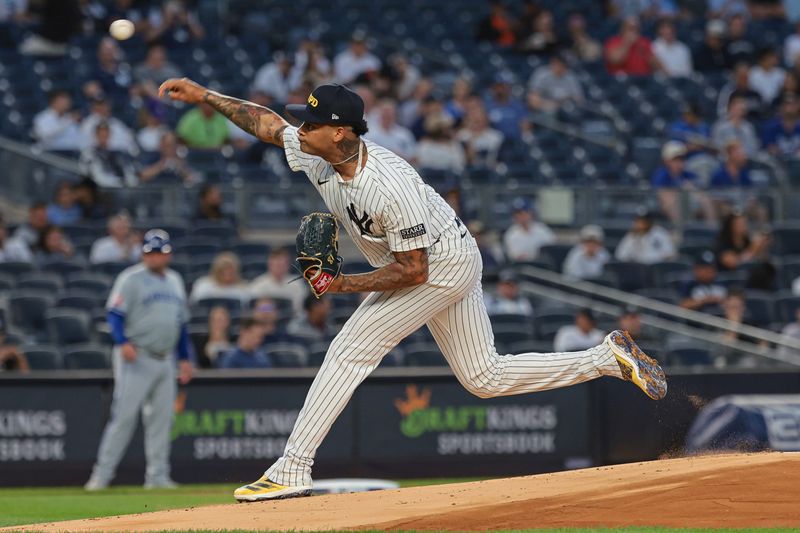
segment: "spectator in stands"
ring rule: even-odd
[[[189,45],[193,41],[200,41],[205,35],[205,30],[195,14],[189,11],[184,1],[179,0],[165,0],[162,5],[160,10],[151,10],[148,19],[148,28],[144,39],[149,43],[159,42],[171,48]]]
[[[366,35],[359,31],[352,34],[349,47],[338,54],[334,59],[334,78],[337,83],[348,84],[356,81],[363,76],[377,73],[381,68],[381,63],[379,59],[369,51],[366,41]]]
[[[16,237],[9,237],[4,217],[0,214],[0,262],[32,262],[33,257],[29,247],[25,241]]]
[[[114,38],[104,37],[99,42],[96,56],[97,62],[91,74],[92,78],[99,83],[101,88],[104,93],[113,97],[126,95],[132,84],[132,74],[130,66],[124,59],[124,54]]]
[[[94,242],[91,248],[89,260],[93,264],[112,262],[124,262],[133,263],[138,261],[141,256],[141,242],[142,236],[137,232],[132,230],[130,217],[125,213],[121,213],[109,218],[107,226],[108,236],[100,238]]]
[[[259,321],[264,328],[264,334],[263,345],[266,346],[277,343],[291,341],[291,338],[284,333],[279,327],[278,318],[279,320],[279,309],[275,302],[269,298],[260,298],[253,301],[252,316],[255,320]]]
[[[316,40],[309,38],[305,38],[299,45],[294,55],[293,62],[294,75],[299,83],[309,83],[313,88],[325,83],[330,83],[332,79],[332,69],[330,60],[326,57],[325,52],[321,44]]]
[[[596,328],[596,321],[591,310],[587,308],[578,310],[575,316],[575,321],[574,325],[567,325],[560,327],[555,336],[553,348],[555,352],[565,352],[583,350],[588,349],[603,342],[604,337],[603,332]]]
[[[216,255],[212,263],[209,274],[198,279],[193,284],[189,299],[191,303],[196,303],[201,300],[209,298],[221,298],[238,299],[242,303],[247,302],[250,298],[246,283],[242,281],[240,262],[237,256],[231,252],[223,252]]]
[[[498,159],[499,152],[504,140],[503,134],[498,130],[491,128],[485,108],[480,98],[473,97],[468,105],[462,128],[457,132],[457,139],[464,147],[468,166],[475,168],[493,168]]]
[[[632,335],[636,340],[638,344],[643,345],[647,343],[656,343],[661,341],[661,336],[653,329],[642,324],[641,315],[638,308],[631,305],[624,307],[618,318],[618,325],[619,329],[626,331]]]
[[[539,67],[533,73],[528,83],[528,94],[527,98],[528,104],[533,110],[551,114],[556,112],[566,103],[571,102],[577,104],[582,104],[584,100],[584,94],[580,83],[574,73],[570,71],[563,57],[558,54],[553,54],[550,58],[548,65]]]
[[[769,347],[767,343],[741,333],[739,326],[743,325],[750,326],[767,326],[767,324],[756,324],[747,308],[745,294],[739,289],[731,289],[721,303],[722,317],[736,325],[733,330],[723,330],[722,337],[729,341],[741,341],[760,344],[765,348]],[[744,355],[731,350],[722,349],[721,358],[727,366],[733,364],[740,367],[745,366],[753,367],[759,364],[752,355]]]
[[[231,319],[230,314],[227,308],[223,306],[215,306],[210,309],[208,320],[208,337],[202,349],[201,356],[201,366],[207,368],[219,366],[220,356],[234,349],[234,345],[231,341],[230,332]]]
[[[416,86],[411,97],[402,103],[398,109],[398,122],[402,125],[410,129],[418,140],[421,136],[421,123],[429,108],[436,100],[433,96],[433,84],[429,78],[422,78]],[[413,128],[416,124],[420,127],[417,129]]]
[[[415,157],[416,147],[416,140],[410,130],[398,124],[396,120],[397,114],[397,110],[395,102],[389,99],[385,99],[378,103],[377,110],[378,120],[369,124],[369,131],[364,137],[390,150],[406,160],[413,161]]]
[[[707,0],[707,5],[708,9],[707,14],[710,17],[726,19],[733,16],[749,16],[749,10],[745,0]]]
[[[74,256],[74,249],[65,236],[62,229],[54,225],[48,225],[41,233],[40,239],[37,245],[36,254],[36,261],[40,262],[53,259],[65,259]]]
[[[99,122],[95,127],[95,140],[83,150],[80,160],[82,172],[90,177],[94,182],[103,187],[111,187],[134,186],[138,183],[138,178],[129,154],[111,149],[110,141],[111,137],[111,128],[107,122]]]
[[[474,100],[478,98],[473,92],[472,87],[469,80],[463,77],[459,77],[452,84],[450,100],[446,103],[444,108],[446,113],[449,114],[456,124],[461,124],[469,106],[473,104]]]
[[[657,191],[660,208],[672,223],[677,223],[681,218],[681,210],[679,190],[683,189],[690,190],[696,189],[697,176],[685,169],[686,146],[681,141],[669,141],[664,144],[661,153],[663,165],[656,170],[651,179],[651,184]]]
[[[794,33],[787,37],[784,43],[784,62],[789,69],[793,69],[800,64],[800,22],[795,24]]]
[[[520,52],[547,56],[558,52],[563,45],[555,28],[553,16],[551,12],[547,10],[542,10],[536,17],[528,28],[523,28],[516,46]]]
[[[198,196],[198,208],[194,217],[195,222],[227,223],[234,226],[236,225],[235,217],[226,213],[223,208],[224,200],[219,185],[213,184],[205,184],[201,186]]]
[[[471,234],[475,239],[482,258],[483,268],[484,273],[495,272],[505,261],[502,247],[497,241],[494,234],[487,231],[484,225],[481,221],[476,220],[468,223],[468,228]]]
[[[785,70],[779,66],[779,58],[777,52],[773,49],[769,48],[762,51],[759,56],[758,63],[749,70],[749,86],[758,93],[762,101],[767,107],[771,105],[781,92],[784,82],[786,74]]]
[[[707,123],[703,120],[700,106],[695,102],[689,102],[683,106],[682,111],[681,118],[672,123],[669,128],[668,135],[670,139],[681,142],[685,145],[687,158],[691,158],[696,155],[706,152],[711,144],[711,132]]]
[[[425,134],[417,146],[417,163],[424,175],[426,171],[437,171],[446,173],[459,174],[464,170],[466,159],[464,150],[460,143],[454,139],[453,122],[449,115],[443,114],[435,114],[427,117],[425,121]]]
[[[288,247],[276,247],[271,249],[267,259],[267,271],[261,275],[252,280],[249,286],[249,290],[252,298],[280,298],[290,300],[296,313],[302,311],[303,301],[307,294],[305,288],[299,283],[291,283],[290,269],[292,260]]]
[[[37,140],[40,147],[46,150],[63,150],[74,151],[80,149],[79,134],[80,113],[72,109],[72,101],[68,92],[63,90],[52,90],[48,96],[48,107],[36,115],[33,120],[33,135]]]
[[[21,373],[27,373],[30,369],[27,359],[24,353],[7,337],[4,322],[0,318],[0,373],[13,371]]]
[[[65,180],[58,183],[54,197],[54,201],[47,206],[47,218],[49,223],[61,226],[67,224],[73,224],[79,221],[82,215],[81,210],[76,201],[72,185],[70,182]]]
[[[308,295],[305,299],[303,305],[304,312],[302,316],[296,318],[289,322],[287,329],[287,333],[292,336],[308,341],[327,341],[335,332],[335,331],[329,320],[331,308],[331,300],[326,298],[319,299],[312,295]]]
[[[155,106],[145,105],[141,110],[139,114],[139,120],[141,127],[136,134],[136,141],[143,151],[152,153],[158,151],[162,136],[171,131],[163,122]]]
[[[476,33],[476,39],[479,41],[488,41],[503,47],[512,47],[516,42],[516,35],[514,31],[514,24],[512,19],[507,10],[503,0],[490,0],[490,13],[480,21]]]
[[[730,112],[731,105],[734,99],[739,98],[744,99],[745,103],[745,115],[752,120],[756,120],[762,115],[764,104],[759,93],[752,89],[749,84],[749,80],[750,68],[747,63],[737,63],[732,74],[732,81],[728,83],[720,89],[717,106],[717,113],[721,120]]]
[[[80,127],[81,135],[81,145],[83,149],[94,147],[97,140],[96,132],[98,124],[106,123],[109,128],[108,150],[123,152],[134,155],[138,154],[138,147],[135,142],[133,132],[120,120],[112,116],[112,109],[110,103],[103,94],[98,94],[91,102],[91,113],[82,122]]]
[[[289,93],[300,85],[300,73],[293,69],[292,56],[282,51],[275,51],[272,56],[272,61],[263,65],[256,73],[252,86],[253,90],[266,94],[272,99],[278,103],[285,104],[288,99]]]
[[[699,255],[695,260],[693,270],[693,279],[682,286],[680,306],[687,309],[716,314],[720,314],[719,305],[728,293],[726,287],[717,281],[717,269],[715,256],[712,251],[708,250]]]
[[[719,269],[729,271],[736,270],[743,262],[767,261],[772,243],[771,236],[767,233],[757,233],[751,236],[747,218],[739,212],[734,212],[725,217],[716,241],[716,255]]]
[[[511,270],[505,270],[499,273],[499,278],[495,291],[488,293],[484,295],[486,309],[489,315],[502,314],[513,314],[528,317],[533,317],[533,309],[529,300],[520,294],[517,275]]]
[[[791,287],[792,294],[796,296],[800,296],[800,277],[798,277],[793,280]]]
[[[733,97],[729,104],[727,116],[723,119],[718,120],[714,125],[712,129],[712,141],[719,151],[724,151],[728,145],[734,142],[738,142],[744,150],[746,155],[751,157],[757,154],[759,147],[759,142],[754,127],[747,119],[747,103],[745,99],[741,97]]]
[[[707,22],[704,42],[700,44],[694,52],[693,57],[693,63],[696,70],[703,73],[710,72],[718,72],[731,68],[732,62],[727,50],[725,41],[726,25],[724,21],[719,19],[712,19]]]
[[[393,85],[394,96],[400,101],[404,101],[411,97],[415,89],[421,78],[421,74],[418,68],[409,61],[408,57],[401,53],[395,53],[388,59],[388,72]]]
[[[28,213],[27,220],[21,224],[19,226],[14,233],[13,237],[24,242],[28,248],[32,248],[38,245],[41,232],[47,227],[48,223],[47,204],[42,201],[34,201],[28,208]]]
[[[141,169],[139,177],[142,182],[156,182],[181,183],[185,185],[191,185],[200,181],[199,177],[187,163],[183,152],[179,151],[177,138],[172,132],[166,132],[161,137],[159,144],[159,157],[157,161]]]
[[[262,324],[251,317],[248,317],[241,320],[237,344],[235,348],[227,351],[219,356],[219,368],[268,368],[274,366],[273,362],[266,352],[263,347],[264,328]]]
[[[722,163],[718,170],[713,174],[709,185],[712,188],[728,188],[732,187],[741,188],[747,188],[752,187],[748,162],[748,155],[741,141],[734,139],[730,139],[724,146],[724,158]]]
[[[616,18],[637,17],[648,19],[656,19],[664,17],[672,17],[678,15],[678,6],[675,0],[611,0],[608,3],[610,14]]]
[[[584,16],[579,13],[573,13],[568,20],[568,29],[570,44],[570,51],[580,62],[594,62],[600,60],[603,54],[602,46],[586,31],[586,21]]]
[[[636,76],[646,76],[661,68],[657,58],[653,54],[651,43],[649,39],[641,35],[639,22],[636,17],[632,16],[624,19],[621,25],[620,33],[609,38],[605,43],[604,52],[608,71],[612,74],[626,74]]]
[[[778,115],[765,126],[762,138],[763,146],[769,153],[781,159],[796,159],[800,157],[800,119],[799,115],[800,107],[798,100],[792,95],[786,95],[781,101]]]
[[[676,254],[675,246],[668,231],[654,223],[653,214],[646,209],[642,209],[636,213],[631,230],[624,237],[617,247],[615,254],[616,260],[650,264],[670,260],[674,258]]]
[[[551,229],[543,223],[536,220],[533,206],[527,198],[517,198],[512,202],[513,222],[504,235],[504,244],[508,259],[515,262],[533,261],[538,258],[541,247],[555,242],[556,238]]]
[[[203,103],[185,113],[178,122],[176,132],[181,141],[190,148],[199,149],[217,149],[227,142],[230,136],[227,121],[223,116],[215,111],[209,104]]]
[[[592,224],[583,227],[580,231],[580,242],[571,249],[565,258],[562,270],[564,275],[574,278],[588,280],[600,278],[603,274],[605,266],[611,259],[611,254],[603,247],[604,233],[600,226]]]
[[[741,62],[751,63],[755,56],[755,48],[752,40],[747,34],[747,20],[743,14],[737,14],[728,18],[728,40],[726,46],[726,51],[732,63],[737,64]]]
[[[67,52],[67,44],[71,36],[80,30],[81,14],[78,0],[45,0],[39,3],[39,23],[36,28],[36,32],[28,36],[19,46],[19,51],[22,55],[57,57],[64,56]]]
[[[150,96],[157,96],[157,87],[165,80],[171,78],[176,78],[182,76],[181,70],[175,65],[169,61],[167,51],[164,45],[160,43],[153,43],[148,46],[144,61],[135,67],[134,72],[134,78],[136,83],[145,85],[151,88],[146,90],[146,94]]]
[[[73,186],[73,191],[75,199],[81,210],[83,220],[99,220],[106,219],[113,206],[113,202],[112,198],[102,192],[96,182],[89,177],[86,177]]]
[[[788,339],[793,339],[800,342],[800,308],[795,309],[795,317],[794,321],[787,324],[781,329],[781,334]],[[781,346],[778,350],[778,354],[783,357],[796,357],[797,351],[787,347]]]
[[[677,78],[682,77],[689,77],[693,72],[692,56],[688,47],[676,38],[676,32],[674,24],[671,20],[664,20],[659,23],[658,30],[658,38],[653,42],[652,49],[653,53],[661,66],[662,72],[669,77]]]
[[[521,135],[521,124],[527,117],[527,111],[524,103],[512,95],[512,87],[515,79],[511,73],[504,71],[496,74],[489,96],[484,103],[492,126],[503,134],[506,139],[518,139]]]

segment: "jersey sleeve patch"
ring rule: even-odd
[[[402,239],[409,239],[419,237],[427,233],[424,223],[419,224],[409,228],[401,229],[400,232]]]

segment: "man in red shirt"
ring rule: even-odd
[[[658,61],[652,52],[651,41],[640,33],[639,20],[635,17],[627,17],[623,22],[619,34],[608,39],[605,45],[605,55],[608,72],[612,74],[624,73],[630,75],[642,76],[649,75],[660,68]]]

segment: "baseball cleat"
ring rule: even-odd
[[[264,475],[255,482],[238,488],[234,492],[235,499],[240,502],[252,502],[266,500],[282,499],[307,496],[310,496],[312,492],[312,486],[287,486],[278,484],[271,481]]]
[[[607,335],[604,342],[609,346],[616,359],[621,371],[623,379],[632,382],[645,392],[652,400],[659,400],[665,397],[667,392],[667,381],[664,373],[657,361],[646,355],[638,346],[627,331],[616,330]]]
[[[94,492],[104,490],[109,487],[109,483],[105,482],[98,478],[92,476],[83,487],[85,491]]]

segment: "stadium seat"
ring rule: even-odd
[[[32,272],[36,268],[32,263],[24,262],[12,262],[0,262],[0,274],[6,274],[12,276],[16,276]]]
[[[404,348],[405,354],[404,360],[405,366],[445,366],[447,363],[438,347],[434,344],[428,343],[413,343]]]
[[[235,253],[242,259],[243,263],[247,261],[260,261],[262,271],[265,267],[266,263],[266,259],[269,253],[270,248],[267,244],[259,242],[255,242],[239,241],[232,246],[232,251]]]
[[[111,368],[110,357],[108,347],[92,343],[73,346],[66,350],[64,356],[64,366],[68,369],[107,369]]]
[[[112,279],[108,274],[97,272],[80,272],[68,276],[66,282],[66,288],[72,290],[79,290],[86,291],[99,296],[105,296],[110,290],[112,283]]]
[[[653,286],[650,265],[633,262],[611,261],[605,265],[605,270],[616,275],[617,279],[617,287],[621,290],[631,292],[640,289]]]
[[[749,318],[753,326],[765,328],[776,320],[775,302],[775,298],[773,294],[767,292],[755,291],[748,291],[745,298],[746,310],[746,318]]]
[[[8,274],[2,273],[4,274],[0,274],[0,292],[4,292],[13,289],[15,285],[15,281],[13,276]]]
[[[657,263],[651,265],[651,274],[653,278],[653,282],[656,287],[667,287],[670,275],[674,280],[676,275],[682,278],[691,277],[692,271],[692,264],[686,261],[666,261]]]
[[[45,316],[47,311],[53,307],[54,297],[52,294],[41,291],[23,290],[19,291],[15,290],[10,293],[9,300],[10,322],[25,332],[32,335],[43,336],[45,329]]]
[[[133,264],[129,262],[104,262],[92,266],[92,270],[105,275],[112,278],[115,277],[124,270]]]
[[[777,227],[772,230],[772,234],[774,239],[773,252],[778,255],[800,255],[800,227],[794,226],[785,226],[781,227]]]
[[[31,370],[57,370],[63,368],[63,359],[61,354],[56,346],[44,344],[33,344],[21,348],[26,357]]]
[[[800,296],[788,295],[783,295],[776,300],[776,307],[779,320],[784,323],[787,323],[795,321],[796,312],[800,306]]]
[[[306,366],[308,355],[307,349],[302,344],[296,343],[277,343],[271,344],[267,347],[267,353],[274,363],[275,367],[282,368],[296,368]]]
[[[91,315],[87,312],[82,310],[61,308],[56,308],[46,312],[46,318],[47,329],[49,342],[59,345],[80,344],[84,344],[90,342],[90,337]]]
[[[62,277],[58,274],[45,272],[29,272],[31,273],[22,274],[17,277],[16,284],[16,288],[23,290],[26,289],[46,291],[52,294],[57,294],[61,289],[63,285]]]
[[[199,299],[196,303],[197,308],[207,313],[211,308],[219,306],[225,307],[232,314],[240,315],[243,308],[241,300],[237,298],[215,297],[211,297],[209,298]]]
[[[233,225],[226,223],[217,224],[211,223],[204,223],[193,226],[190,230],[190,238],[195,239],[209,239],[213,241],[226,243],[231,241],[236,237],[237,231]]]
[[[62,276],[62,278],[74,273],[83,271],[87,268],[85,262],[79,259],[72,259],[67,259],[69,260],[59,259],[49,260],[44,262],[41,266],[42,270],[46,272],[50,272],[58,274]]]
[[[537,334],[536,336],[538,340],[552,341],[559,328],[565,325],[573,324],[575,320],[575,314],[555,311],[556,312],[541,312],[537,314],[534,322]]]
[[[709,351],[701,348],[678,348],[667,351],[666,358],[667,364],[678,366],[709,366],[713,364],[713,360]]]
[[[573,247],[573,245],[567,244],[549,244],[541,247],[540,252],[541,257],[552,265],[553,269],[560,272],[567,255]]]
[[[790,260],[785,260],[781,266],[779,273],[780,275],[780,284],[782,289],[791,289],[795,280],[800,279],[800,260],[794,258]]]

